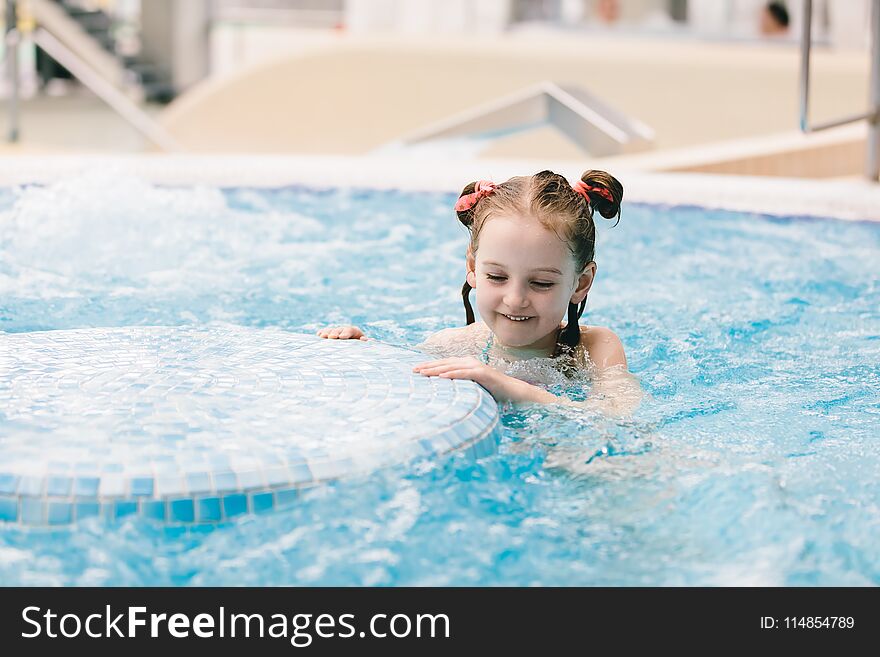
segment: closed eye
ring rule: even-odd
[[[532,285],[540,289],[544,290],[549,289],[554,286],[554,283],[548,282],[532,281]],[[498,282],[502,282],[507,280],[507,277],[490,274],[486,274],[486,278],[491,281]]]

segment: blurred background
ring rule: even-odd
[[[341,0],[7,0],[5,10],[4,72],[0,92],[5,100],[3,153],[268,153],[342,155],[393,154],[402,156],[579,160],[649,171],[697,171],[740,174],[846,178],[863,175],[867,129],[864,120],[806,135],[799,130],[799,87],[804,3],[750,0]],[[869,106],[872,0],[818,0],[812,3],[809,120],[816,123],[864,112]]]

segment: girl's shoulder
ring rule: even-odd
[[[422,350],[440,356],[452,356],[471,355],[478,352],[477,346],[481,341],[485,342],[488,336],[488,327],[482,322],[477,322],[463,327],[455,327],[443,329],[429,336],[424,342],[416,347]]]
[[[488,328],[481,320],[462,327],[454,327],[443,329],[431,335],[426,341],[440,340],[475,338],[483,335],[488,336]]]
[[[589,359],[599,369],[603,369],[622,365],[625,369],[627,364],[623,346],[618,336],[610,328],[597,326],[580,326],[581,337],[580,344],[583,356]]]

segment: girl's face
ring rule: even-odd
[[[552,351],[556,344],[557,330],[567,313],[569,302],[580,303],[588,294],[595,272],[595,263],[590,263],[583,272],[576,272],[574,259],[566,243],[534,218],[516,216],[499,216],[488,220],[481,229],[477,256],[468,255],[467,281],[476,291],[477,308],[482,319],[500,342],[507,346]]]

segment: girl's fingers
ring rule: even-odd
[[[477,373],[469,369],[457,369],[455,370],[447,371],[439,375],[439,377],[457,379],[467,379],[476,381]]]
[[[480,372],[472,368],[462,368],[461,366],[451,365],[446,367],[419,371],[424,376],[436,376],[450,378],[467,378],[474,379],[479,378]]]
[[[455,364],[432,364],[424,367],[420,367],[414,370],[420,373],[429,375],[434,374],[451,369],[455,369],[459,367],[459,366]]]
[[[443,366],[460,364],[461,358],[445,358],[447,359],[442,359],[419,364],[414,367],[412,371],[422,371]]]
[[[356,327],[348,326],[343,326],[341,327],[328,327],[321,329],[316,333],[319,337],[329,339],[352,339],[357,338],[365,341],[369,339]]]

